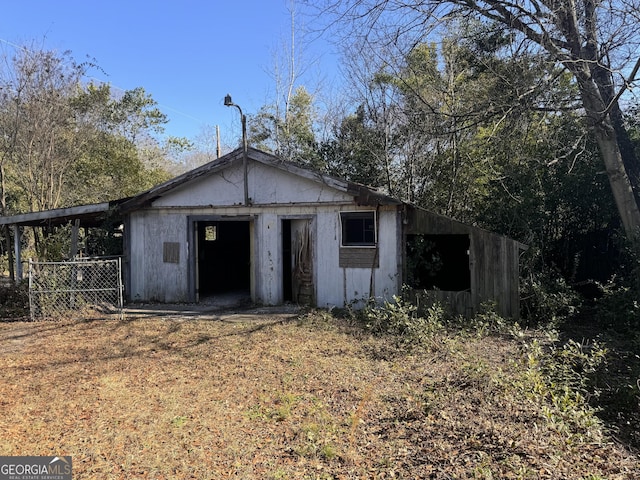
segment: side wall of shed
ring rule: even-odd
[[[495,303],[498,313],[506,317],[519,318],[520,312],[519,281],[519,256],[522,246],[512,239],[475,227],[463,224],[452,219],[419,209],[409,208],[407,212],[407,223],[405,234],[427,234],[431,235],[444,234],[461,234],[468,235],[470,240],[469,260],[471,287],[469,292],[435,292],[432,296],[442,301],[448,302],[457,313],[471,314],[479,311],[483,303]]]
[[[129,230],[128,235],[128,264],[129,284],[127,289],[129,300],[134,301],[157,302],[168,303],[189,301],[188,263],[189,247],[187,240],[187,220],[184,214],[164,211],[160,219],[159,212],[142,210],[131,214],[128,223]]]
[[[520,249],[518,243],[505,237],[478,229],[474,229],[470,231],[471,243],[470,262],[472,266],[472,295],[474,311],[478,312],[483,303],[495,303],[499,314],[506,317],[519,318],[520,310],[519,285],[519,257]]]

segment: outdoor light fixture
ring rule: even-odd
[[[246,128],[246,117],[243,112],[239,105],[235,104],[232,99],[230,94],[227,94],[224,99],[224,106],[235,106],[238,110],[241,116],[242,132],[243,156],[244,184],[244,204],[249,206],[248,183],[247,169],[248,157],[248,150]]]

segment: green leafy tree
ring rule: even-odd
[[[61,57],[52,52],[26,50],[19,50],[16,56],[6,64],[6,69],[1,78],[0,110],[2,114],[2,128],[3,132],[1,150],[4,185],[3,197],[5,201],[10,191],[15,195],[11,206],[5,202],[3,206],[5,213],[12,211],[34,211],[56,208],[62,205],[63,189],[66,175],[72,166],[77,146],[73,139],[74,112],[68,100],[73,94],[83,74],[83,69],[66,56]]]
[[[13,57],[4,57],[0,70],[0,195],[1,215],[46,210],[72,205],[103,201],[131,195],[168,177],[160,162],[152,164],[144,154],[143,144],[158,144],[152,135],[161,132],[166,118],[156,107],[155,101],[140,88],[115,96],[108,85],[86,84],[85,79],[89,63],[77,64],[68,53],[19,48]],[[37,250],[42,238],[37,233],[33,239]],[[7,250],[10,255],[9,232],[5,231]]]
[[[369,102],[367,113],[372,122],[374,118],[387,118],[379,137],[384,138],[388,157],[390,190],[400,197],[438,212],[466,221],[474,221],[474,205],[486,192],[485,184],[500,172],[487,164],[486,158],[477,156],[478,132],[496,130],[502,125],[518,126],[519,118],[545,107],[540,103],[533,102],[527,92],[550,89],[560,95],[556,77],[539,68],[538,57],[522,57],[516,61],[498,56],[500,49],[509,44],[509,38],[497,36],[490,40],[478,32],[475,38],[483,44],[454,42],[452,37],[445,39],[439,51],[433,43],[416,45],[398,70],[387,66],[375,74],[371,86],[386,92],[374,102]],[[500,141],[494,136],[485,140],[495,143]],[[395,108],[389,108],[389,100],[395,104]],[[572,95],[565,88],[564,95]]]
[[[616,268],[615,228],[620,225],[606,175],[601,175],[602,167],[597,146],[580,116],[579,91],[568,73],[535,51],[513,56],[509,52],[518,47],[513,36],[494,26],[477,22],[465,25],[454,24],[438,48],[433,44],[417,44],[397,66],[384,65],[372,78],[370,89],[380,88],[385,94],[367,102],[363,122],[374,125],[374,118],[386,115],[387,150],[391,155],[391,190],[404,198],[438,212],[509,235],[531,245],[530,252],[537,252],[536,268],[550,264],[570,281],[579,282],[589,278],[606,279]],[[453,34],[453,27],[463,30],[460,36]],[[368,155],[369,165],[374,165],[373,155]]]
[[[318,146],[314,130],[314,124],[316,117],[313,105],[313,98],[304,87],[298,87],[285,107],[283,116],[279,114],[280,110],[274,106],[265,106],[256,115],[249,118],[249,143],[263,149],[274,153],[285,160],[318,169],[322,168],[318,152]]]
[[[362,105],[355,114],[345,117],[335,130],[332,138],[323,142],[320,147],[324,168],[327,173],[354,182],[375,187],[385,186],[384,151],[384,138],[377,130],[367,123]]]

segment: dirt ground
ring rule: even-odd
[[[565,403],[553,404],[533,365],[522,354],[521,341],[502,337],[436,333],[424,351],[405,351],[388,338],[373,337],[356,326],[322,311],[299,311],[297,307],[199,306],[136,305],[128,308],[124,317],[69,319],[52,322],[0,322],[0,451],[7,455],[71,455],[76,479],[345,479],[592,479],[624,480],[640,478],[639,458],[614,442],[594,417]]]

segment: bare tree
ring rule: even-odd
[[[579,92],[586,121],[599,147],[623,226],[629,238],[636,238],[640,229],[640,210],[631,182],[637,179],[640,168],[628,143],[618,104],[621,98],[637,81],[640,60],[637,56],[637,48],[640,43],[638,24],[639,0],[379,0],[327,0],[320,7],[324,15],[331,15],[338,26],[348,29],[348,37],[366,41],[370,51],[382,52],[381,45],[403,52],[402,58],[416,45],[432,36],[452,18],[477,18],[496,23],[527,41],[531,47],[546,53],[551,61],[561,65],[572,74]]]

